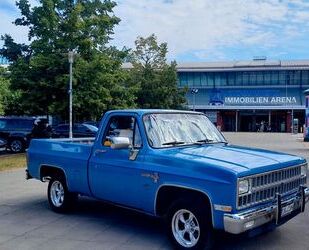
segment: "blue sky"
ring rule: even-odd
[[[123,46],[132,47],[137,36],[149,36],[152,32],[156,34],[160,42],[168,42],[169,51],[168,58],[179,62],[190,61],[213,61],[251,59],[255,56],[265,56],[269,59],[309,59],[309,0],[303,0],[137,0],[117,0],[118,5],[115,9],[115,14],[122,19],[120,25],[116,27],[112,43],[120,48]],[[0,0],[0,34],[9,33],[19,42],[27,42],[27,29],[20,27],[16,27],[10,23],[20,14],[15,6],[15,0]],[[31,4],[36,4],[38,0],[30,0]]]

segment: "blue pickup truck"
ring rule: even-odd
[[[79,195],[87,196],[140,211],[149,215],[166,218],[169,235],[177,248],[184,249],[199,249],[211,247],[213,229],[222,230],[234,234],[274,227],[282,224],[303,211],[309,198],[309,190],[306,186],[307,162],[301,157],[275,152],[230,145],[205,115],[197,112],[170,110],[120,110],[107,112],[103,118],[96,138],[71,139],[50,139],[32,140],[27,155],[28,165],[26,170],[28,179],[33,178],[43,181],[49,181],[48,190],[48,199],[51,209],[57,212],[65,212],[73,206]]]

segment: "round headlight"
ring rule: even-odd
[[[307,164],[303,165],[301,167],[301,175],[303,176],[307,176],[308,166]]]
[[[238,189],[238,194],[244,194],[249,192],[249,181],[247,180],[241,180],[240,182],[239,180]]]

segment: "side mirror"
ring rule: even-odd
[[[114,149],[125,149],[129,148],[130,144],[131,146],[129,138],[125,137],[112,137],[110,138],[111,144],[111,148]]]

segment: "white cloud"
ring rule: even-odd
[[[175,58],[178,54],[196,50],[215,51],[219,47],[227,47],[236,45],[243,46],[251,45],[268,46],[275,46],[280,41],[282,42],[281,34],[296,30],[295,26],[291,27],[292,24],[287,27],[286,22],[295,19],[301,23],[306,22],[309,15],[303,8],[306,2],[300,1],[295,2],[291,1],[264,0],[259,1],[253,0],[222,0],[218,1],[210,0],[176,0],[167,2],[163,0],[125,0],[120,1],[114,13],[123,20],[115,30],[114,43],[120,47],[125,45],[126,46],[132,47],[137,36],[147,36],[154,33],[158,36],[159,40],[168,42],[171,58]],[[292,7],[290,3],[302,7],[300,8]],[[293,36],[293,32],[289,37]]]
[[[16,42],[21,43],[29,43],[28,40],[28,28],[26,27],[20,26],[16,26],[16,25],[12,23],[14,22],[16,18],[20,17],[20,12],[15,3],[15,1],[11,0],[1,0],[1,2],[0,6],[5,6],[1,8],[0,9],[0,35],[9,34],[13,37]],[[29,0],[30,6],[33,7],[38,4],[38,0]],[[3,44],[2,40],[0,43]]]
[[[207,61],[207,55],[211,54],[218,59],[225,57],[224,49],[233,47],[241,50],[250,47],[274,48],[283,43],[289,44],[294,38],[303,39],[309,32],[309,2],[305,0],[168,0],[115,0],[119,3],[115,10],[115,14],[122,19],[120,25],[116,27],[113,43],[119,47],[133,47],[136,36],[147,36],[153,33],[157,35],[160,42],[168,42],[169,52],[169,57],[173,59],[180,55],[189,54]],[[27,27],[17,27],[11,23],[20,15],[14,0],[1,0],[0,6],[11,6],[10,11],[0,7],[0,34],[9,33],[19,42],[27,42]],[[31,6],[37,5],[38,0],[30,0]]]
[[[15,26],[12,22],[14,22],[14,21],[17,16],[6,14],[8,13],[0,12],[0,35],[9,34],[13,37],[16,42],[21,43],[27,43],[28,39],[28,29],[24,27],[19,26]]]

